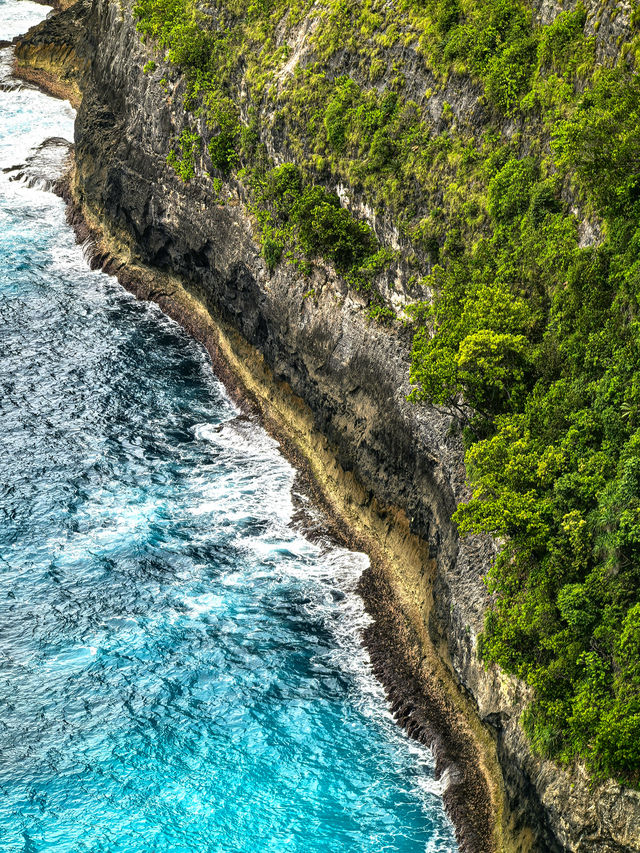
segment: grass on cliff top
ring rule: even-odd
[[[484,658],[523,678],[535,691],[523,721],[535,750],[562,762],[583,761],[596,778],[611,776],[636,786],[640,783],[640,85],[636,71],[638,10],[615,63],[600,67],[585,8],[577,2],[547,26],[536,25],[530,8],[519,0],[372,0],[311,2],[307,0],[217,0],[197,7],[189,0],[139,0],[136,10],[140,30],[164,50],[190,81],[187,110],[205,115],[209,131],[207,154],[217,181],[235,172],[250,188],[266,261],[271,268],[287,259],[304,270],[316,257],[327,260],[356,287],[374,288],[376,276],[393,260],[367,225],[342,207],[333,189],[339,182],[359,194],[378,214],[392,216],[407,246],[403,259],[434,299],[414,306],[415,336],[411,369],[416,401],[427,400],[454,411],[465,426],[467,470],[474,497],[455,514],[461,533],[489,532],[506,542],[488,578],[494,599],[479,646]],[[183,179],[189,179],[202,143],[186,131],[171,156]],[[274,169],[264,143],[267,132],[290,161]],[[386,319],[388,310],[376,296],[371,313]],[[313,9],[301,43],[296,28]]]

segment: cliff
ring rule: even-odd
[[[59,17],[55,14],[47,20],[46,27],[33,33],[33,37],[22,46],[22,68],[21,77],[36,84],[57,97],[68,99],[76,108],[82,100],[78,80],[85,66],[76,51],[76,46],[82,38],[84,18],[78,14],[80,8],[74,9],[70,6],[71,10]],[[66,7],[67,3],[59,3],[56,8]]]
[[[369,292],[350,288],[330,264],[318,260],[304,276],[295,265],[280,263],[270,270],[261,251],[259,226],[246,184],[234,177],[214,186],[206,145],[195,155],[193,177],[185,183],[166,158],[184,130],[196,126],[205,143],[211,135],[203,116],[186,114],[183,104],[189,86],[184,76],[152,44],[141,41],[129,3],[110,0],[81,1],[29,33],[15,49],[20,68],[38,68],[52,74],[63,71],[78,103],[72,200],[97,242],[96,259],[147,298],[155,298],[223,358],[310,473],[328,506],[373,556],[374,569],[363,588],[378,622],[369,635],[374,663],[407,730],[435,744],[441,767],[451,766],[447,800],[460,831],[462,849],[626,853],[640,850],[640,793],[611,781],[594,785],[580,764],[564,769],[532,753],[519,721],[528,693],[524,684],[479,661],[476,648],[489,600],[483,580],[497,547],[492,539],[477,534],[460,539],[451,517],[457,505],[468,499],[462,442],[455,420],[435,407],[408,403],[411,333],[401,322],[386,326],[371,319]],[[378,276],[377,286],[385,304],[398,311],[416,298],[409,244],[396,224],[391,206],[374,210],[367,191],[337,185],[346,204],[369,219],[380,242],[399,249],[391,273]],[[484,107],[476,82],[449,77],[431,100],[433,123],[445,122],[448,108],[459,123],[479,123]],[[303,157],[285,128],[263,105],[262,142],[276,164]],[[388,68],[401,57],[408,88],[423,93],[431,83],[412,47],[390,47]],[[598,49],[606,56],[628,9],[623,5],[616,17],[606,4],[595,4],[604,21],[598,29]],[[313,14],[302,17],[287,40],[296,47],[285,63],[304,63]],[[364,71],[350,66],[348,50],[331,59],[333,75],[350,73],[363,84]],[[537,12],[545,19],[555,16],[563,5],[543,2]]]

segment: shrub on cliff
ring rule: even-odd
[[[167,157],[167,161],[174,169],[176,173],[184,183],[195,177],[195,156],[201,147],[202,141],[198,134],[187,129],[184,129],[179,137],[175,146],[169,153]]]
[[[285,243],[298,248],[310,259],[321,257],[331,261],[338,271],[364,284],[364,278],[359,278],[360,269],[377,254],[379,245],[374,233],[368,225],[354,217],[350,212],[341,206],[338,196],[319,186],[305,185],[301,172],[295,165],[288,163],[268,171],[254,187],[258,208],[258,216],[265,238],[263,242],[263,253],[270,268],[277,253],[275,248],[276,242],[280,247],[280,256]]]

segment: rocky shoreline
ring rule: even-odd
[[[358,590],[374,622],[364,631],[363,643],[370,655],[374,673],[384,688],[396,722],[414,739],[431,748],[436,762],[436,777],[447,783],[442,797],[455,826],[460,849],[472,853],[490,853],[496,849],[494,811],[495,793],[492,798],[473,736],[447,682],[451,678],[433,654],[429,667],[424,665],[425,642],[415,632],[389,582],[389,554],[376,545],[365,525],[351,525],[334,489],[328,490],[316,475],[309,453],[301,449],[292,426],[298,418],[295,410],[304,406],[303,401],[286,392],[280,402],[280,417],[275,417],[270,393],[278,384],[261,363],[260,355],[235,334],[233,330],[193,301],[178,281],[134,262],[95,222],[91,227],[73,195],[73,170],[54,189],[66,201],[68,219],[79,241],[86,249],[91,267],[116,277],[122,286],[139,298],[155,302],[207,349],[214,371],[243,413],[255,417],[280,444],[281,451],[297,470],[297,490],[302,489],[322,511],[325,522],[321,532],[328,533],[346,547],[367,552],[372,562],[360,580]],[[246,374],[237,368],[242,360],[257,381],[248,383]]]
[[[233,185],[221,204],[203,170],[186,186],[165,162],[169,144],[182,129],[182,82],[170,66],[160,67],[154,77],[141,71],[153,52],[140,42],[129,8],[103,0],[81,2],[36,28],[17,45],[18,73],[61,79],[67,96],[79,92],[75,173],[64,191],[79,239],[93,239],[93,261],[143,298],[153,299],[209,349],[216,371],[230,388],[253,403],[327,511],[344,542],[369,552],[373,563],[360,588],[375,622],[365,637],[377,675],[384,684],[397,717],[411,735],[434,746],[440,772],[451,767],[445,798],[464,851],[579,851],[583,853],[631,853],[640,849],[640,796],[611,782],[594,787],[579,766],[565,771],[532,755],[518,721],[527,693],[522,685],[493,668],[485,671],[475,651],[488,599],[482,580],[496,547],[486,536],[459,540],[450,517],[457,503],[467,496],[460,440],[451,420],[433,408],[411,406],[406,400],[408,339],[401,329],[390,330],[368,323],[362,302],[329,268],[316,267],[309,283],[288,266],[269,274],[259,253],[241,185]],[[158,74],[168,81],[168,92],[158,85]]]

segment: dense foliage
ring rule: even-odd
[[[575,65],[562,66],[563,45],[575,43],[571,55],[586,53],[582,30],[585,14],[581,8],[536,34],[539,62],[559,70],[542,78],[539,67],[520,92],[519,110],[527,114],[533,103],[551,132],[551,148],[546,157],[520,156],[505,148],[487,160],[487,210],[492,220],[489,233],[431,272],[436,298],[432,322],[417,332],[412,373],[420,396],[459,409],[462,399],[469,405],[467,466],[474,498],[455,513],[461,532],[492,532],[506,541],[488,579],[496,598],[480,642],[483,656],[525,679],[535,690],[535,699],[525,714],[525,726],[537,750],[568,762],[580,756],[596,776],[614,776],[638,784],[640,766],[640,482],[640,326],[638,322],[640,221],[640,80],[626,63],[595,70],[582,94],[577,86],[564,87],[566,101],[546,110],[542,93],[552,75],[571,84]],[[571,182],[584,211],[600,224],[602,235],[595,245],[580,247],[577,218],[569,210],[560,190]]]
[[[207,144],[192,130],[184,130],[167,157],[183,180],[191,180],[204,162],[219,187],[232,176],[248,187],[267,266],[294,262],[303,273],[321,257],[371,299],[370,317],[390,323],[395,315],[376,290],[376,277],[396,261],[396,254],[381,248],[371,228],[343,207],[333,188],[340,184],[361,195],[376,212],[392,216],[406,245],[402,260],[434,298],[414,306],[413,396],[450,408],[465,425],[468,471],[474,497],[455,514],[461,532],[492,532],[506,543],[488,577],[495,601],[480,643],[484,658],[523,678],[535,691],[523,722],[537,751],[562,761],[584,760],[593,774],[640,783],[640,263],[640,85],[635,69],[638,40],[633,31],[612,62],[598,61],[586,11],[579,2],[542,27],[522,0],[362,0],[358,2],[293,0],[215,0],[197,7],[192,0],[138,0],[138,26],[186,75],[189,85],[186,107],[193,117],[206,117]],[[306,61],[298,62],[286,37],[312,7],[319,24],[306,32]],[[434,85],[424,96],[412,90],[411,69],[399,57],[416,55]],[[276,167],[267,155],[266,132],[292,161]],[[465,92],[462,103],[448,104],[443,93]]]

